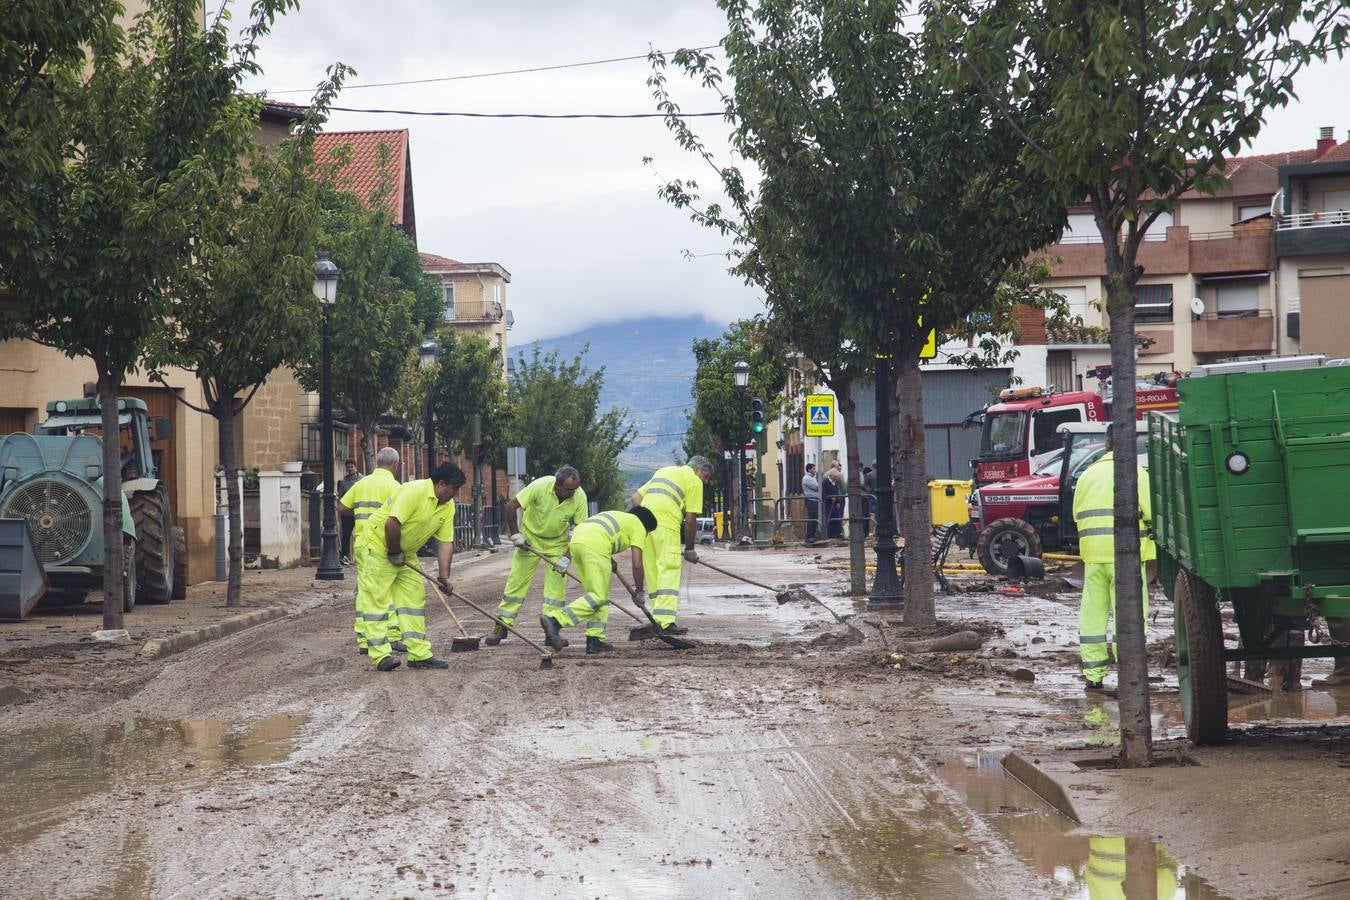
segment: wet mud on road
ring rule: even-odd
[[[680,616],[701,646],[685,653],[624,641],[632,620],[612,612],[609,636],[621,649],[601,659],[579,653],[580,631],[549,672],[520,641],[449,656],[450,671],[374,673],[352,648],[350,606],[339,597],[320,595],[311,611],[156,662],[119,693],[112,664],[84,672],[106,686],[86,694],[71,686],[50,698],[9,677],[0,684],[0,894],[96,896],[909,897],[1089,897],[1102,862],[1125,858],[1129,897],[1220,898],[1214,868],[1188,869],[1194,858],[1149,823],[1122,821],[1109,832],[1073,826],[1004,774],[996,761],[1006,749],[1108,742],[1112,703],[1087,705],[1061,666],[1063,625],[1077,608],[1041,598],[1012,599],[997,618],[1007,626],[981,652],[955,655],[934,673],[894,667],[875,627],[843,628],[812,604],[787,604],[699,567],[692,571]],[[841,592],[840,574],[804,566],[801,554],[717,554],[717,560],[772,584],[802,583],[842,615],[869,617]],[[456,588],[482,604],[494,604],[509,560],[500,553],[457,573]],[[991,618],[987,599],[962,594],[938,601],[944,618]],[[447,652],[453,627],[434,601],[427,613],[433,643]],[[1011,679],[999,665],[1034,668],[1035,684]],[[1274,896],[1259,878],[1228,896]],[[1167,732],[1180,726],[1163,703],[1154,720]],[[537,599],[527,603],[526,634],[535,635]],[[489,625],[469,614],[469,632],[484,635]]]

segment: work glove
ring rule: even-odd
[[[527,542],[523,534],[518,532],[511,535],[509,539],[514,546],[518,548],[522,548],[526,546]]]
[[[445,576],[441,576],[436,579],[437,583],[446,594],[453,594],[453,588],[451,582]]]
[[[683,553],[684,560],[695,563],[699,561],[698,553],[696,549],[691,547],[684,550]]]
[[[634,595],[633,600],[637,606],[645,608],[649,599],[649,593],[645,591],[639,591]]]
[[[396,567],[403,567],[406,563],[406,555],[400,550],[388,554],[388,559],[391,564]]]
[[[566,574],[571,562],[570,557],[563,555],[556,560],[552,565],[555,572],[559,574]]]

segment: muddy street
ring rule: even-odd
[[[1268,896],[1259,880],[1229,879],[1238,890],[1222,893],[1223,861],[1197,872],[1161,832],[1136,823],[1124,834],[1076,827],[1003,772],[1000,760],[1007,751],[1109,739],[1110,703],[1088,708],[1047,641],[1030,643],[1074,608],[1039,598],[1009,598],[1006,635],[991,642],[994,653],[961,655],[944,674],[904,671],[885,649],[886,620],[840,594],[843,576],[794,553],[714,553],[718,561],[776,583],[801,582],[839,614],[882,624],[851,630],[814,605],[788,604],[695,566],[680,613],[700,647],[682,652],[624,640],[633,621],[614,611],[608,628],[619,652],[587,658],[576,639],[548,672],[518,639],[472,653],[448,654],[453,625],[434,599],[428,606],[428,627],[450,670],[375,673],[354,649],[346,594],[295,578],[296,614],[158,661],[58,657],[4,666],[2,894],[95,896],[910,897],[1095,897],[1093,860],[1121,855],[1158,876],[1150,894],[1132,886],[1130,897]],[[509,560],[504,552],[457,565],[456,588],[481,604],[495,604]],[[1037,681],[1010,677],[998,655],[1015,642]],[[943,617],[973,620],[981,601],[970,595],[944,599]],[[1156,719],[1161,738],[1180,724],[1163,697]],[[473,634],[488,632],[484,618],[459,609]],[[524,633],[536,637],[539,625],[527,614]],[[23,690],[42,678],[45,692]]]

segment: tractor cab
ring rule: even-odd
[[[151,447],[152,442],[172,438],[172,428],[170,420],[164,417],[150,418],[144,401],[133,398],[118,398],[119,426],[118,440],[120,448],[121,474],[125,490],[128,482],[159,477]],[[101,410],[97,398],[85,398],[77,400],[49,401],[46,407],[47,417],[34,431],[39,435],[73,436],[82,434],[102,438],[103,426]]]

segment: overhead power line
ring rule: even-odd
[[[417,79],[344,85],[343,90],[415,85],[437,83],[561,70],[647,59],[650,53],[636,55],[610,58],[563,64],[457,75],[441,76]],[[271,91],[266,93],[273,94],[311,93],[313,88]],[[716,49],[721,44],[712,44],[691,49],[698,51]]]
[[[337,106],[331,106],[330,110],[344,112],[431,117],[455,117],[497,119],[634,119],[667,118],[669,114],[656,112],[623,114],[609,113],[492,113],[455,111],[410,110],[383,108],[356,108]],[[725,111],[707,112],[679,113],[674,117],[681,118],[721,117],[725,115]]]

